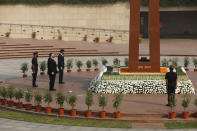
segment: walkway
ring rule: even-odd
[[[162,129],[124,129],[106,128],[101,128],[83,127],[79,127],[65,126],[55,125],[43,124],[27,122],[11,120],[7,119],[4,119],[0,118],[0,131],[80,131],[78,130],[83,131],[170,131],[172,130]],[[172,131],[196,131],[196,129],[184,129],[186,130],[177,129]]]

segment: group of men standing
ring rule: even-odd
[[[56,89],[54,87],[57,71],[57,66],[59,70],[59,84],[64,84],[63,79],[63,74],[65,65],[64,62],[64,51],[65,50],[61,49],[59,54],[58,57],[58,65],[57,65],[55,60],[54,59],[54,54],[52,53],[49,54],[48,63],[47,61],[48,69],[48,73],[50,81],[49,84],[49,90],[51,91],[55,91]],[[38,59],[37,61],[38,56],[38,52],[34,52],[33,54],[32,63],[32,86],[34,87],[38,87],[38,85],[36,83],[37,76],[38,70]]]

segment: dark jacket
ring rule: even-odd
[[[38,72],[38,63],[37,58],[33,57],[32,60],[32,67],[31,68],[33,72]]]
[[[48,60],[48,74],[51,75],[53,71],[56,75],[57,71],[57,66],[55,60],[54,60],[50,58]]]
[[[176,88],[177,74],[177,73],[170,71],[172,72],[168,72],[165,77],[166,80],[168,80],[168,90],[174,90]]]
[[[58,56],[58,66],[59,70],[61,67],[64,68],[64,56],[60,54]]]

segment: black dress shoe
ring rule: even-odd
[[[50,91],[56,91],[56,89],[50,89]]]
[[[38,85],[33,85],[33,87],[38,87]]]
[[[59,82],[59,84],[64,84],[64,82]]]
[[[166,104],[166,106],[171,106],[168,104]]]

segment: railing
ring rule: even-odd
[[[100,37],[101,41],[105,42],[107,40],[112,36],[113,36],[113,40],[114,42],[127,43],[129,39],[129,31],[127,30],[119,30],[105,29],[91,28],[77,27],[57,26],[37,25],[20,24],[0,23],[0,33],[1,37],[4,37],[6,32],[11,32],[11,37],[27,38],[31,37],[32,32],[36,32],[37,39],[57,39],[58,37],[58,31],[59,29],[62,34],[62,36],[64,40],[83,40],[84,36],[87,35],[89,41],[93,41],[96,37]]]

